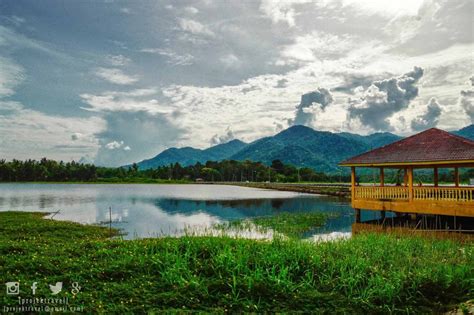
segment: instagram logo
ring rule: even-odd
[[[19,293],[19,282],[8,282],[7,281],[6,286],[7,295],[18,295]]]

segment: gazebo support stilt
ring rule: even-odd
[[[356,223],[360,223],[361,221],[361,213],[360,209],[355,209],[355,219]]]

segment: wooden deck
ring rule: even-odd
[[[474,187],[421,187],[377,186],[355,186],[352,202],[352,208],[359,209],[393,211],[405,213],[436,214],[440,215],[461,216],[474,217]]]

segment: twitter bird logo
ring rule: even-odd
[[[56,295],[61,292],[63,283],[61,282],[55,282],[57,283],[53,286],[54,285],[49,285],[51,291],[53,295]]]

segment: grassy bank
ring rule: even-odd
[[[69,304],[85,306],[85,312],[100,311],[118,313],[170,310],[241,311],[298,311],[332,313],[337,312],[362,313],[410,312],[414,313],[443,311],[474,297],[474,245],[412,237],[400,238],[384,235],[362,235],[350,240],[331,243],[314,244],[294,240],[263,242],[240,239],[204,237],[169,238],[128,241],[107,239],[109,233],[107,229],[42,219],[40,214],[8,212],[0,214],[0,281],[20,281],[22,296],[30,296],[32,281],[38,281],[37,297],[51,296],[47,284],[64,281],[64,289],[57,297],[69,296]],[[0,290],[0,300],[3,305],[16,305],[17,297],[7,296],[4,290]],[[73,298],[69,288],[74,280],[80,284],[82,291]]]
[[[318,194],[334,196],[346,198],[350,198],[350,187],[338,186],[319,186],[313,185],[309,183],[263,183],[254,182],[250,183],[231,183],[231,185],[243,186],[246,187],[259,188],[276,190],[285,191],[290,191],[304,193]]]
[[[284,212],[269,216],[256,217],[242,220],[236,220],[218,224],[215,228],[224,230],[243,229],[251,228],[255,225],[260,231],[264,232],[271,230],[277,232],[286,237],[297,239],[303,237],[306,233],[324,225],[330,215],[320,213],[302,212],[288,213],[290,212]]]

